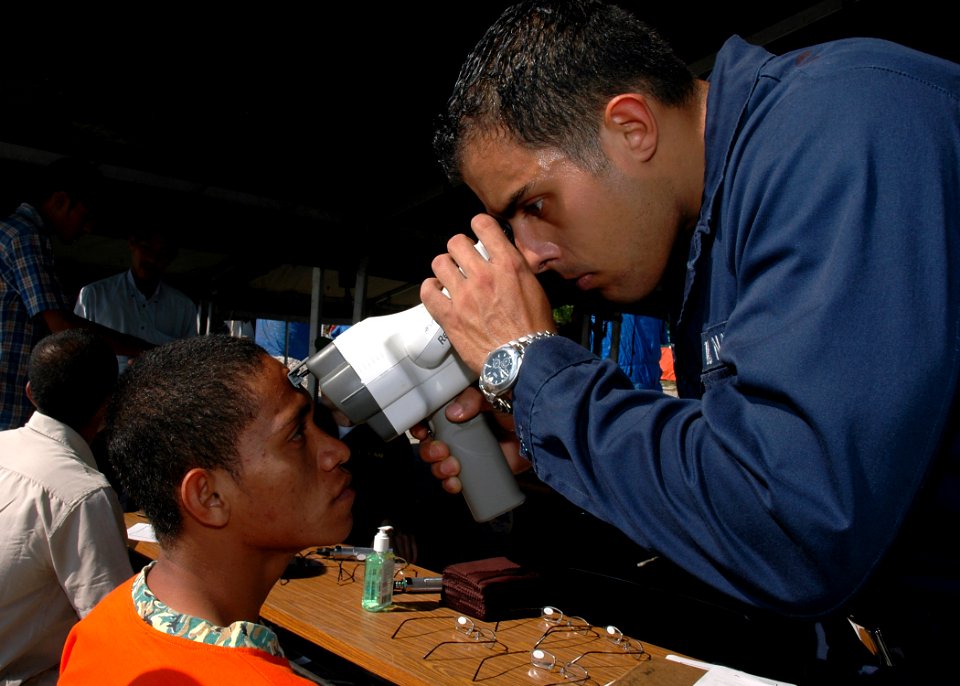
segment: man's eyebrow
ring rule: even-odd
[[[298,400],[294,407],[289,407],[283,411],[282,418],[282,426],[286,426],[293,423],[301,421],[309,414],[312,406],[309,394],[305,388],[296,388]]]
[[[313,405],[310,395],[307,389],[301,386],[297,391],[300,398],[300,406],[297,413],[300,418],[307,415],[311,412]]]
[[[532,183],[527,183],[511,195],[506,205],[500,211],[495,208],[490,208],[489,212],[492,216],[500,218],[508,219],[512,217],[516,214],[517,209],[520,199],[529,193]]]

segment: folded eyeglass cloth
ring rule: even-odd
[[[481,620],[496,620],[506,618],[519,608],[528,608],[538,603],[541,592],[540,575],[537,571],[521,566],[505,557],[494,557],[451,565],[443,569],[441,603],[453,609]]]

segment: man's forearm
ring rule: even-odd
[[[155,345],[139,338],[96,323],[65,310],[47,310],[38,315],[52,333],[72,328],[89,328],[96,332],[104,338],[116,355],[135,356],[155,346]]]

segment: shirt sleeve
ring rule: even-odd
[[[632,390],[613,366],[558,338],[539,341],[529,347],[514,395],[518,436],[539,477],[561,494],[730,596],[761,607],[813,616],[840,606],[858,589],[889,548],[915,500],[944,435],[957,384],[960,299],[955,271],[959,260],[955,222],[960,213],[955,187],[945,186],[943,170],[958,168],[956,103],[919,83],[899,91],[901,101],[922,112],[943,111],[919,127],[914,117],[890,117],[884,80],[903,78],[886,72],[865,86],[862,80],[812,85],[796,94],[796,101],[768,113],[747,133],[757,144],[735,148],[710,265],[712,281],[732,280],[733,303],[714,302],[709,291],[698,304],[705,313],[705,325],[724,325],[721,359],[730,375],[694,400]],[[711,312],[721,312],[725,321],[710,322]]]
[[[114,493],[108,488],[102,488],[87,495],[67,514],[51,534],[50,545],[54,568],[64,591],[79,616],[84,617],[110,591],[133,574],[126,545],[126,537],[121,509]]]
[[[36,230],[22,232],[14,241],[11,252],[15,257],[12,262],[12,274],[29,316],[33,317],[44,311],[68,309],[67,303],[57,276],[54,264],[54,255],[49,240]]]
[[[182,310],[183,310],[181,328],[181,337],[186,338],[198,335],[199,323],[199,312],[198,308],[194,302],[188,298],[185,298]]]
[[[74,308],[74,313],[79,316],[88,319],[92,319],[92,310],[89,302],[91,294],[89,287],[83,287],[79,292]]]

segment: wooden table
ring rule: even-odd
[[[613,683],[659,686],[691,686],[702,676],[704,671],[663,659],[668,652],[657,646],[643,643],[644,655],[631,654],[608,640],[604,623],[584,629],[551,625],[541,619],[538,609],[531,610],[528,617],[495,623],[469,618],[477,627],[495,632],[495,641],[474,641],[455,629],[460,613],[441,605],[439,593],[396,594],[391,611],[373,613],[362,610],[363,564],[355,561],[337,561],[309,553],[308,558],[317,562],[316,576],[279,581],[261,608],[262,618],[349,661],[378,676],[402,686],[436,686],[475,683],[491,686],[540,685],[570,683],[559,671],[559,666],[583,654],[578,663],[587,669],[590,678],[579,683],[595,686]],[[553,671],[531,666],[530,651],[549,628],[550,632],[539,646],[555,655],[558,665]],[[133,551],[153,559],[159,553],[156,544],[131,541]],[[410,564],[401,573],[411,576],[437,576],[434,572]],[[138,515],[127,513],[127,526],[144,519]],[[597,618],[591,621],[616,622],[616,618]]]
[[[156,560],[160,552],[159,545],[156,543],[130,539],[127,546],[133,551],[147,560]],[[143,523],[148,523],[148,519],[139,513],[132,513],[128,512],[124,514],[125,524],[128,529],[136,524]],[[134,569],[139,572],[139,567]]]

